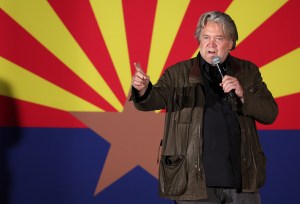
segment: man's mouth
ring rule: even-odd
[[[216,51],[208,51],[208,54],[216,54]]]

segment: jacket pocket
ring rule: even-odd
[[[185,192],[187,185],[187,175],[185,163],[185,157],[182,155],[162,155],[161,158],[159,171],[159,175],[160,191],[163,194],[172,196],[176,196],[181,195]]]

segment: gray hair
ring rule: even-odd
[[[208,21],[218,23],[223,26],[223,31],[227,37],[233,41],[233,45],[231,49],[232,50],[234,50],[236,45],[236,41],[238,40],[238,34],[236,26],[234,22],[230,16],[228,14],[216,11],[210,11],[212,12],[208,12],[201,15],[198,22],[195,33],[195,37],[200,43],[200,35],[202,30],[206,25]]]

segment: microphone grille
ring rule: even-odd
[[[212,64],[215,65],[216,65],[220,63],[221,63],[221,58],[217,56],[214,56],[212,60]]]

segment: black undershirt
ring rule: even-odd
[[[241,141],[240,136],[240,129],[236,114],[231,108],[231,106],[228,101],[227,96],[219,85],[221,78],[216,67],[211,66],[201,59],[201,63],[204,83],[205,85],[206,100],[204,110],[203,139],[203,161],[206,178],[206,185],[210,187],[224,187],[240,189],[241,187],[241,176],[240,153],[240,145]],[[228,63],[229,59],[224,62]]]

